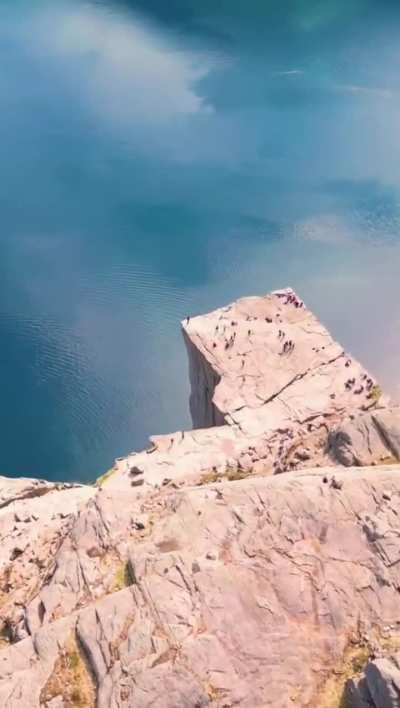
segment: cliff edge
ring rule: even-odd
[[[397,704],[382,701],[394,686],[400,640],[400,413],[383,393],[373,376],[339,346],[294,292],[288,288],[263,297],[245,298],[202,317],[187,318],[182,325],[188,353],[194,430],[153,437],[150,449],[116,460],[115,467],[92,487],[0,478],[0,623],[0,704],[9,708],[81,706],[175,708],[183,706],[258,707],[316,706],[327,708],[343,705],[380,708]]]

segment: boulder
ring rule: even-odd
[[[349,418],[332,430],[329,437],[329,453],[336,462],[345,466],[364,466],[374,464],[392,463],[400,460],[400,409],[396,407],[382,409],[378,409],[373,412],[360,414]]]
[[[351,679],[347,682],[346,689],[346,697],[348,708],[400,708],[400,664],[399,666],[400,655],[388,653],[367,663],[361,675]]]

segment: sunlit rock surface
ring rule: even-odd
[[[363,416],[366,421],[372,412],[386,410],[390,403],[372,376],[352,357],[347,354],[292,290],[287,289],[262,297],[248,297],[206,315],[187,319],[183,324],[184,338],[188,349],[191,386],[190,403],[195,430],[152,438],[153,449],[116,461],[117,473],[109,482],[114,486],[123,486],[129,483],[151,485],[184,479],[198,480],[212,469],[217,476],[233,466],[252,473],[276,473],[307,466],[338,464],[358,464],[357,455],[345,454],[332,434],[341,423]],[[398,439],[393,451],[383,434],[376,432],[375,448],[366,438],[357,444],[363,445],[365,464],[379,463],[399,454],[400,446]]]
[[[0,572],[2,644],[0,651],[0,705],[57,708],[76,705],[107,707],[241,706],[245,707],[338,706],[346,692],[355,706],[362,705],[365,681],[355,665],[360,656],[382,694],[382,679],[370,667],[380,646],[400,647],[400,413],[391,406],[372,376],[339,346],[293,292],[288,289],[265,297],[244,299],[208,315],[188,319],[182,324],[189,354],[192,416],[197,429],[152,438],[152,448],[116,461],[115,467],[92,487],[0,478]],[[375,707],[398,705],[380,702]]]

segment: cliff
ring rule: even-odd
[[[2,642],[0,653],[0,704],[11,708],[19,706],[179,707],[216,706],[270,707],[302,706],[339,707],[345,692],[350,706],[396,706],[380,701],[396,679],[396,652],[400,644],[400,524],[400,411],[390,405],[372,376],[340,347],[291,289],[263,297],[246,298],[207,315],[186,320],[182,326],[188,352],[194,430],[154,437],[150,449],[119,460],[95,487],[53,484],[35,480],[0,480],[0,571]]]

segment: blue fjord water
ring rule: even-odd
[[[397,3],[380,0],[252,0],[202,0],[130,0],[3,0],[0,6],[0,446],[1,473],[89,481],[108,467],[115,456],[143,447],[149,434],[189,426],[187,363],[178,323],[187,313],[201,313],[238,297],[292,284],[327,325],[395,394],[399,391],[400,315],[399,282],[400,172],[400,15]]]

